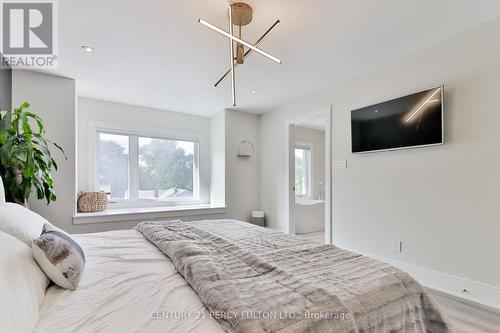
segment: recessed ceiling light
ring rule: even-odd
[[[251,90],[251,93],[254,94],[258,92],[257,90]]]
[[[96,50],[92,47],[88,46],[83,45],[85,46],[81,46],[81,50],[82,49],[85,51],[89,53],[94,53],[95,51]]]

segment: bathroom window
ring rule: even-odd
[[[296,196],[302,196],[309,197],[311,193],[311,147],[296,147],[295,150],[295,192]]]

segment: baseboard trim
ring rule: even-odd
[[[396,267],[408,273],[424,286],[442,293],[447,294],[497,310],[500,310],[500,287],[493,286],[488,284],[471,280],[445,273],[391,259],[386,258],[356,250],[350,250],[350,251],[368,256]]]
[[[424,288],[431,293],[431,296],[435,296],[437,295],[442,298],[444,298],[451,302],[463,304],[465,306],[472,307],[475,309],[479,309],[480,311],[488,313],[496,316],[500,316],[500,309],[496,309],[493,307],[489,306],[467,299],[453,295],[449,294],[449,293],[436,290],[429,287]]]

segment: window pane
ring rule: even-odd
[[[99,133],[99,164],[100,162],[99,172],[100,190],[111,193],[111,199],[127,199],[130,197],[129,192],[129,136],[101,133]]]
[[[295,195],[309,195],[310,160],[310,149],[302,149],[296,148],[295,151]]]
[[[302,149],[295,149],[295,191],[296,195],[303,195],[305,194],[305,190],[304,163],[304,153]]]
[[[139,199],[146,199],[163,200],[182,199],[194,199],[193,191],[195,142],[139,137]]]

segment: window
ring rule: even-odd
[[[198,203],[199,199],[198,176],[198,142],[193,140],[184,140],[154,137],[132,134],[107,132],[98,130],[97,162],[98,166],[96,179],[99,190],[107,192],[116,207],[175,204]]]
[[[167,200],[171,198],[193,198],[194,165],[195,143],[186,141],[179,141],[138,137],[139,149],[139,191],[138,195],[140,199],[144,199]]]
[[[99,190],[109,193],[110,199],[130,199],[129,164],[129,138],[128,136],[103,133],[99,133]]]
[[[310,196],[311,191],[310,190],[311,168],[311,148],[295,148],[295,194],[298,196]]]

